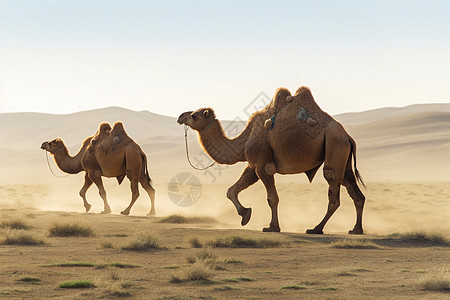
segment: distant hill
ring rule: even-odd
[[[71,154],[75,154],[86,137],[94,134],[102,121],[113,123],[119,120],[124,122],[127,133],[140,144],[149,157],[149,163],[152,176],[161,182],[167,182],[177,172],[194,172],[186,162],[183,127],[176,123],[176,118],[164,116],[145,111],[138,112],[118,107],[105,108],[62,115],[35,113],[0,113],[0,138],[3,142],[0,146],[0,181],[9,182],[36,180],[45,180],[51,178],[40,146],[42,142],[58,137],[63,138]],[[419,180],[442,181],[450,181],[450,104],[433,104],[413,105],[401,108],[385,108],[357,113],[337,114],[336,119],[340,121],[357,142],[358,166],[366,179],[378,181],[388,180],[395,181]],[[191,155],[194,161],[206,164],[209,158],[203,153],[197,142],[196,133],[190,130],[189,139]],[[236,180],[243,168],[242,163],[220,171],[220,180],[232,183]],[[224,121],[224,128],[238,128],[228,132],[236,134],[246,124]]]

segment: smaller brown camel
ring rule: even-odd
[[[99,193],[104,203],[104,210],[100,213],[108,215],[111,211],[101,177],[116,177],[120,185],[126,175],[129,179],[131,184],[132,198],[128,207],[120,213],[124,215],[129,215],[131,209],[139,195],[138,183],[140,183],[149,196],[151,201],[151,207],[149,215],[155,215],[155,191],[151,184],[151,180],[148,173],[147,162],[147,158],[145,154],[137,143],[127,135],[121,122],[116,122],[111,130],[109,123],[101,123],[95,135],[86,139],[83,143],[81,148],[75,156],[70,156],[68,150],[63,141],[59,138],[43,143],[41,149],[45,150],[53,154],[56,163],[61,170],[70,174],[74,174],[84,171],[86,172],[84,184],[79,193],[82,198],[87,213],[92,206],[86,201],[86,192],[94,182],[99,189]]]
[[[228,189],[227,196],[233,203],[238,213],[242,218],[241,225],[247,225],[251,216],[251,208],[243,207],[238,198],[238,194],[261,179],[267,191],[267,200],[271,210],[271,221],[268,228],[262,228],[266,232],[279,232],[278,209],[279,198],[276,189],[274,177],[275,173],[284,174],[305,173],[311,182],[319,168],[324,163],[323,175],[329,185],[328,196],[329,202],[327,212],[319,224],[306,232],[310,234],[322,234],[326,223],[340,205],[340,185],[344,186],[353,200],[356,210],[356,224],[349,234],[363,234],[362,217],[365,198],[358,186],[357,179],[363,184],[356,166],[356,144],[352,137],[346,132],[343,126],[322,110],[316,103],[309,89],[301,86],[293,97],[285,87],[278,89],[271,103],[251,116],[243,132],[233,139],[228,139],[212,108],[203,108],[181,114],[177,123],[186,125],[199,132],[200,143],[212,159],[221,164],[233,164],[246,161],[248,165],[237,182]],[[354,171],[352,167],[352,157],[354,161]]]

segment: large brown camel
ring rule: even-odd
[[[71,174],[75,174],[85,170],[85,177],[84,184],[79,193],[83,200],[86,212],[89,212],[91,206],[86,199],[86,192],[94,182],[99,189],[99,193],[104,203],[104,211],[100,212],[108,215],[111,211],[101,177],[116,177],[120,185],[126,175],[129,179],[131,184],[132,198],[128,207],[120,213],[124,215],[129,215],[131,209],[139,195],[138,183],[140,183],[149,196],[151,201],[151,207],[149,215],[155,215],[155,191],[151,184],[151,180],[148,173],[147,164],[147,158],[145,154],[137,143],[127,135],[121,122],[116,122],[111,130],[109,123],[101,123],[95,135],[86,139],[83,143],[81,148],[75,156],[70,156],[68,150],[63,141],[59,138],[53,140],[42,144],[41,149],[45,150],[53,154],[55,161],[60,169],[65,172]]]
[[[251,116],[243,132],[232,140],[226,137],[220,122],[216,118],[214,111],[210,108],[203,108],[181,114],[177,123],[186,125],[199,132],[200,142],[212,159],[221,164],[231,164],[247,161],[248,165],[237,182],[228,189],[227,196],[233,203],[242,219],[241,224],[246,226],[251,216],[251,208],[243,207],[237,198],[239,193],[261,179],[267,191],[267,199],[272,213],[270,226],[262,230],[266,232],[279,232],[278,209],[279,198],[275,187],[274,174],[287,174],[306,173],[311,183],[320,166],[324,164],[323,175],[329,185],[328,195],[329,201],[327,212],[321,222],[313,229],[307,229],[306,234],[322,234],[325,224],[340,205],[340,185],[345,186],[356,207],[356,224],[349,234],[363,234],[362,217],[365,198],[357,184],[357,179],[363,184],[356,166],[356,145],[354,140],[345,130],[342,125],[320,109],[308,88],[301,86],[293,97],[285,87],[278,89],[271,103]],[[352,156],[354,160],[354,172],[352,168]]]

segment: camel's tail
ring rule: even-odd
[[[349,139],[351,146],[351,151],[350,156],[353,156],[354,164],[354,170],[355,176],[358,182],[365,188],[366,188],[365,184],[361,175],[357,168],[356,161],[356,143],[351,136]],[[350,158],[351,160],[351,157]]]
[[[145,154],[142,154],[142,157],[144,169],[144,174],[143,174],[148,181],[148,184],[149,182],[150,186],[152,186],[152,182],[150,177],[149,175],[147,162],[147,158]]]

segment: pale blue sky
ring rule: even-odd
[[[294,92],[301,85],[309,86],[320,106],[331,114],[390,106],[402,106],[417,103],[450,102],[450,1],[154,1],[78,1],[42,1],[0,0],[0,112],[34,111],[53,113],[67,113],[109,106],[117,106],[175,116],[184,111],[206,106],[215,108],[217,115],[222,119],[244,118],[242,111],[261,91],[272,97],[277,87],[284,86]]]

